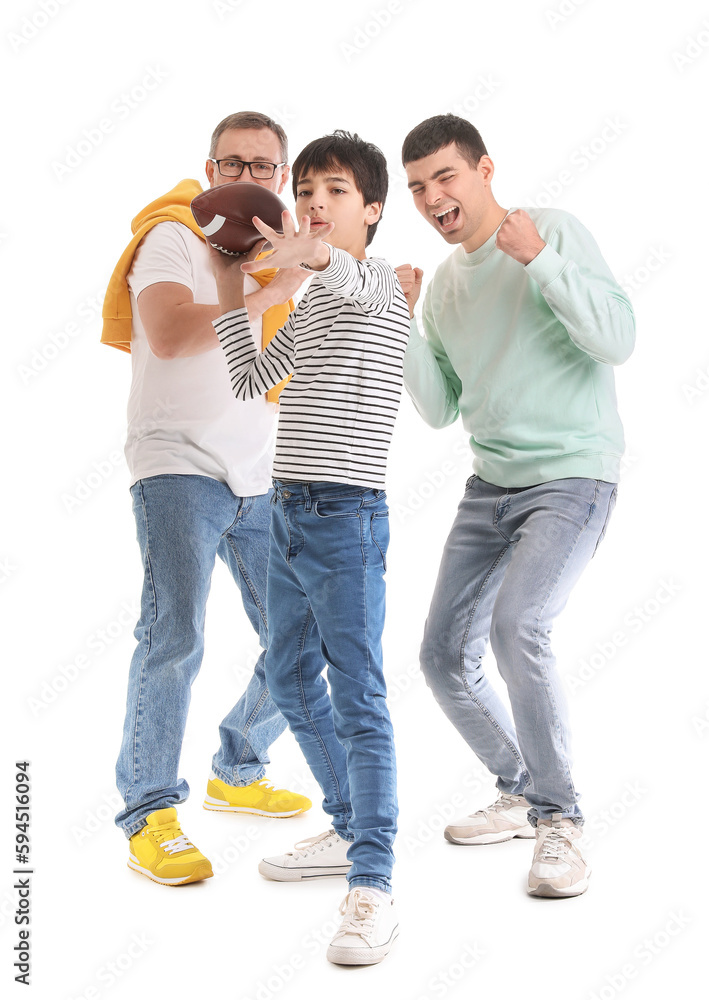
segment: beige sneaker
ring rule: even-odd
[[[528,892],[533,895],[547,897],[567,897],[581,894],[586,891],[591,870],[582,856],[578,842],[583,830],[568,819],[562,819],[560,814],[554,814],[551,820],[543,820],[538,822],[534,855],[528,881]]]
[[[534,839],[535,831],[527,819],[528,804],[523,796],[501,793],[493,805],[460,819],[447,826],[444,831],[444,838],[452,843],[467,845],[472,844],[490,844],[502,842],[517,837],[524,839]]]

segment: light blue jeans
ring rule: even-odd
[[[134,633],[138,643],[129,670],[127,705],[121,749],[116,769],[117,785],[126,805],[115,820],[129,837],[145,825],[145,817],[156,809],[174,806],[188,798],[189,785],[177,774],[191,691],[203,657],[205,611],[216,554],[227,564],[240,590],[244,608],[264,650],[267,645],[266,591],[271,495],[241,498],[234,495],[227,485],[212,478],[194,475],[161,475],[138,481],[131,490],[144,571],[141,614]],[[212,761],[213,771],[229,785],[246,785],[263,777],[270,744],[285,730],[286,722],[271,698],[265,682],[263,651],[243,695],[220,724],[220,746]]]
[[[441,707],[478,757],[496,777],[499,791],[526,796],[532,826],[558,812],[582,826],[583,820],[571,774],[570,741],[565,698],[550,646],[551,627],[604,535],[616,498],[616,484],[583,478],[571,478],[518,489],[499,487],[471,476],[446,544],[424,634],[420,661],[426,680]],[[481,662],[489,640],[507,689],[513,721],[485,674]]]
[[[353,842],[347,853],[352,866],[348,874],[349,887],[370,886],[390,891],[397,815],[395,750],[384,682],[381,641],[385,615],[385,563],[389,538],[388,509],[383,491],[332,483],[287,483],[275,481],[268,574],[268,603],[270,642],[266,658],[266,678],[274,700],[285,716],[324,795],[323,807],[341,838]],[[320,642],[321,658],[306,655],[315,638]],[[328,688],[323,672],[323,658],[327,664]]]

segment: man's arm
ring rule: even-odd
[[[221,306],[195,303],[191,289],[179,283],[161,281],[146,287],[138,296],[138,309],[151,350],[159,359],[166,360],[194,356],[216,349],[219,344],[212,322],[222,314]],[[307,276],[298,268],[299,274],[288,283],[279,280],[281,272],[266,286],[244,296],[249,321],[254,322],[271,306],[287,301]]]
[[[425,296],[422,316],[425,338],[419,332],[416,320],[412,315],[410,335],[404,359],[404,384],[419,414],[433,428],[442,428],[454,422],[459,414],[458,400],[462,391],[462,384],[451,364],[437,333],[431,307],[431,285]]]
[[[635,335],[634,313],[628,297],[616,282],[593,237],[578,220],[571,216],[565,217],[544,244],[527,212],[519,210],[509,215],[500,228],[497,240],[498,247],[518,261],[538,284],[545,299],[557,318],[564,326],[575,345],[597,361],[613,365],[622,364],[632,353]],[[532,246],[531,255],[525,247]]]

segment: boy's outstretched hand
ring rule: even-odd
[[[409,307],[409,312],[410,318],[413,318],[415,305],[419,297],[421,291],[423,275],[423,270],[419,268],[413,268],[410,264],[398,266],[395,270]]]
[[[328,266],[330,259],[330,249],[321,241],[333,231],[334,226],[332,222],[313,231],[310,228],[310,217],[302,216],[300,230],[297,229],[289,211],[282,212],[283,234],[279,234],[256,216],[252,220],[255,227],[273,245],[274,251],[268,258],[268,267],[288,268],[304,264],[315,270],[323,270]],[[247,261],[240,266],[244,273],[251,273],[263,268],[263,264]]]

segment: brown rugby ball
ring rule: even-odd
[[[258,184],[249,182],[231,182],[209,188],[194,198],[191,203],[192,214],[208,242],[214,247],[225,253],[234,255],[249,252],[263,236],[252,224],[252,218],[256,216],[279,233],[283,232],[281,214],[287,207],[274,192]]]

